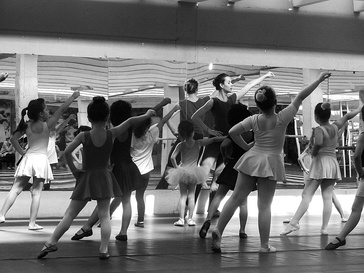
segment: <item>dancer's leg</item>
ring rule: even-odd
[[[335,187],[332,193],[332,202],[334,205],[336,209],[340,215],[342,222],[346,222],[348,220],[345,218],[345,214],[343,210],[340,202],[335,193]]]
[[[127,235],[127,230],[130,224],[132,213],[131,200],[130,202],[131,196],[131,192],[129,193],[124,193],[122,197],[121,197],[123,209],[122,222],[121,231],[120,229],[119,235]]]
[[[66,211],[64,216],[60,222],[57,226],[50,238],[46,243],[48,246],[56,244],[58,241],[63,235],[70,227],[73,221],[84,207],[87,203],[87,201],[71,200],[71,201]]]
[[[271,206],[273,199],[275,191],[276,185],[276,181],[268,180],[268,178],[258,178],[257,182],[258,192],[258,224],[260,236],[261,246],[262,249],[269,249],[269,240],[271,220]]]
[[[100,253],[108,253],[108,247],[110,239],[111,232],[110,213],[110,199],[102,199],[97,201],[98,212],[98,216],[100,220],[101,226],[101,242],[99,250]]]
[[[5,218],[6,214],[11,207],[14,203],[19,194],[23,191],[24,188],[27,184],[30,178],[30,177],[23,176],[21,177],[16,177],[14,183],[5,200],[0,212],[0,221],[5,221]]]
[[[194,184],[188,184],[187,186],[188,196],[187,194],[188,202],[188,219],[192,219],[194,211],[195,205],[195,201],[194,194],[195,196],[196,185]]]
[[[144,194],[149,182],[150,175],[150,171],[149,173],[143,174],[141,180],[142,178],[142,186],[138,189],[136,190],[136,194],[135,194],[137,205],[138,217],[137,222],[144,222],[145,207]]]
[[[179,207],[179,213],[180,219],[184,219],[185,212],[186,206],[186,202],[188,194],[188,189],[187,184],[183,183],[179,183],[180,196]]]
[[[364,204],[364,197],[359,196],[355,196],[354,202],[352,206],[352,210],[347,222],[337,237],[342,241],[345,240],[346,236],[356,227],[360,220]],[[332,242],[334,243],[338,243],[337,239],[336,239]]]
[[[208,213],[206,217],[206,220],[210,220],[212,219],[214,214],[218,209],[220,205],[221,202],[226,195],[229,190],[229,187],[226,185],[222,185],[224,184],[220,185],[219,186],[213,199],[208,209]]]
[[[299,206],[292,219],[291,218],[291,223],[293,224],[297,224],[306,212],[313,197],[316,191],[320,184],[318,180],[312,180],[305,184],[302,194],[302,199]]]
[[[326,231],[332,211],[332,196],[333,188],[335,181],[336,180],[328,180],[324,179],[321,183],[321,191],[323,202],[323,211],[322,220],[321,233],[323,234],[327,234],[327,231]]]
[[[247,221],[248,213],[247,199],[244,199],[239,208],[240,209],[239,214],[240,227],[239,231],[239,235],[245,237],[247,236],[243,234],[246,234],[245,229]],[[216,199],[216,196],[215,197]]]
[[[42,192],[44,181],[44,179],[42,179],[34,177],[33,180],[33,185],[31,189],[31,195],[32,199],[30,209],[30,213],[29,228],[35,228],[36,223],[36,220],[38,213],[40,205],[41,194]],[[41,228],[40,225],[39,228]]]
[[[236,183],[235,188],[231,196],[226,203],[222,211],[218,222],[216,228],[219,232],[222,235],[225,228],[227,224],[237,209],[247,197],[250,193],[252,188],[256,185],[256,178],[247,175],[243,173],[239,172]]]

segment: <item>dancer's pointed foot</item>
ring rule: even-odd
[[[221,236],[220,232],[216,229],[212,231],[212,243],[211,248],[214,253],[220,253],[221,251],[221,246],[220,248],[221,240]]]
[[[46,244],[45,244],[37,258],[40,259],[41,259],[47,255],[48,253],[57,251],[58,249],[56,245],[57,244],[47,246]]]
[[[210,227],[211,223],[211,221],[210,220],[206,220],[200,230],[199,233],[200,238],[205,238],[208,231]]]
[[[337,242],[336,243],[332,242],[329,243],[325,248],[325,250],[334,250],[339,247],[342,246],[344,246],[346,243],[346,239],[342,240],[340,238],[336,237],[335,238]]]
[[[86,231],[82,228],[70,239],[73,240],[79,240],[85,237],[88,237],[93,235],[93,233],[92,229],[86,230]]]
[[[0,224],[5,223],[6,222],[5,217],[6,216],[0,216]]]
[[[347,218],[343,217],[342,216],[341,221],[343,223],[345,223],[349,220]]]
[[[295,231],[299,230],[300,228],[300,227],[298,223],[296,224],[294,224],[290,222],[286,227],[284,231],[281,232],[281,235],[287,235],[292,232]]]

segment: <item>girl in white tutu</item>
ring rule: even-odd
[[[53,180],[52,170],[49,163],[47,151],[50,133],[56,124],[61,115],[79,95],[79,91],[73,93],[71,97],[62,105],[58,109],[50,118],[44,99],[40,98],[30,101],[27,107],[22,110],[22,117],[18,126],[11,138],[11,142],[18,153],[23,156],[15,172],[15,181],[6,199],[0,212],[0,223],[4,223],[6,214],[15,201],[17,197],[24,189],[31,177],[33,177],[33,184],[31,192],[32,200],[30,212],[29,230],[38,230],[43,228],[35,223],[40,203],[40,198],[43,185],[45,180]],[[28,149],[24,150],[20,145],[18,141],[25,133],[28,140]],[[25,123],[24,119],[26,114],[30,120]]]
[[[181,196],[180,199],[179,211],[180,217],[178,221],[173,224],[176,226],[184,226],[185,223],[184,216],[186,204],[186,199],[188,199],[188,217],[187,224],[190,226],[195,226],[195,223],[192,219],[195,203],[195,199],[194,197],[197,184],[203,183],[206,179],[207,175],[203,168],[197,165],[199,153],[201,147],[215,142],[220,142],[226,137],[217,137],[206,139],[193,140],[194,132],[193,123],[190,121],[181,121],[178,127],[179,136],[182,141],[176,147],[171,156],[171,160],[174,168],[169,171],[166,178],[169,184],[173,186],[179,186]],[[181,161],[180,165],[177,165],[176,157],[181,152]]]

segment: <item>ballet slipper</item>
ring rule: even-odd
[[[277,251],[276,248],[275,248],[271,246],[269,244],[267,248],[260,248],[259,253],[263,253],[266,254],[271,253],[275,253]]]
[[[286,227],[284,231],[281,232],[281,235],[287,235],[292,232],[295,231],[299,230],[300,228],[299,224],[297,223],[298,224],[293,224],[290,222]]]

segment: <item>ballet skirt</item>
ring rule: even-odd
[[[269,130],[261,130],[258,125],[258,120],[259,114],[257,114],[247,118],[238,124],[244,127],[245,131],[253,130],[254,134],[255,142],[254,146],[250,150],[243,154],[234,167],[236,170],[253,177],[261,177],[276,181],[286,181],[286,175],[284,165],[283,144],[284,146],[286,128],[297,112],[296,107],[292,104],[291,104],[277,114],[275,127]]]
[[[130,193],[134,190],[138,189],[143,184],[141,174],[137,166],[133,161],[131,156],[130,151],[132,136],[132,130],[131,127],[128,131],[128,136],[126,140],[122,142],[115,138],[110,160],[112,166],[113,164],[113,173],[122,192],[125,193]]]
[[[43,123],[43,129],[41,133],[36,133],[32,132],[29,122],[26,129],[26,133],[29,147],[25,154],[21,159],[15,172],[14,177],[20,177],[24,176],[42,178],[46,180],[53,180],[53,175],[51,167],[48,158],[47,151],[49,139],[50,132],[46,122]]]
[[[111,132],[107,130],[107,137],[105,142],[101,147],[96,147],[93,143],[91,137],[90,132],[84,132],[84,140],[83,147],[82,164],[84,173],[81,173],[76,181],[76,185],[71,197],[72,200],[85,200],[89,201],[91,200],[108,199],[114,197],[119,197],[123,194],[114,176],[108,168],[108,164],[113,145]]]
[[[331,138],[330,137],[325,127],[320,125],[316,130],[319,128],[324,132],[324,136],[322,146],[317,155],[312,157],[312,162],[310,166],[309,175],[310,179],[318,179],[316,180],[325,179],[331,179],[340,180],[342,179],[339,164],[337,160],[336,152],[336,148],[338,139],[338,129],[335,124],[331,124],[335,129],[335,136]]]
[[[208,175],[205,170],[197,165],[199,155],[200,147],[198,141],[195,141],[192,147],[187,147],[186,142],[181,142],[177,145],[180,145],[181,160],[181,164],[177,168],[173,168],[168,171],[166,178],[167,182],[174,187],[180,183],[191,184],[201,184],[205,182]]]

